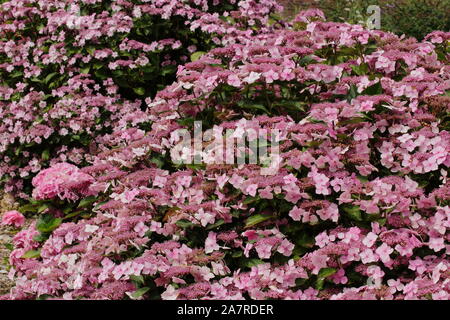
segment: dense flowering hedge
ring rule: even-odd
[[[75,299],[383,299],[449,299],[450,288],[449,234],[450,220],[448,167],[450,163],[450,137],[448,120],[450,79],[449,52],[450,33],[436,32],[419,42],[379,31],[370,31],[356,25],[324,22],[322,12],[311,10],[297,16],[291,27],[258,34],[212,50],[201,58],[178,69],[177,81],[146,101],[142,126],[119,127],[99,139],[100,149],[84,169],[64,161],[42,171],[32,181],[34,199],[22,211],[40,212],[39,220],[16,235],[10,261],[16,285],[6,299],[54,298]],[[274,174],[262,174],[261,165],[238,165],[210,163],[212,149],[204,152],[204,164],[174,164],[169,155],[179,141],[174,132],[182,128],[193,132],[195,119],[203,121],[204,127],[220,132],[226,129],[246,130],[277,129],[280,154],[274,160],[280,167]]]
[[[177,1],[173,0],[151,1],[49,1],[20,0],[3,2],[0,6],[0,116],[3,120],[0,126],[0,176],[7,190],[25,199],[30,192],[30,180],[40,170],[48,166],[49,162],[65,161],[84,166],[96,152],[98,137],[111,132],[113,128],[137,127],[145,121],[143,99],[148,96],[153,97],[157,91],[174,81],[178,65],[218,45],[229,43],[270,29],[269,24],[276,22],[271,16],[279,7],[274,0]]]

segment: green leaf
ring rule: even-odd
[[[231,253],[231,257],[234,258],[238,258],[242,256],[243,255],[243,251],[241,250],[237,250],[239,251],[235,251]]]
[[[271,215],[256,214],[249,217],[246,221],[245,228],[249,228],[263,222],[272,218],[274,217]]]
[[[36,235],[33,238],[34,241],[41,243],[47,240],[50,237],[46,234],[40,233]]]
[[[323,268],[319,271],[318,275],[318,279],[324,279],[336,273],[337,271],[337,269],[333,268]]]
[[[324,279],[318,279],[316,282],[315,288],[317,289],[315,290],[321,291],[323,289],[324,283]]]
[[[263,263],[265,262],[260,259],[255,258],[251,259],[246,260],[245,265],[245,266],[250,268],[258,265]]]
[[[91,56],[93,56],[95,52],[95,47],[87,47],[86,50]]]
[[[299,61],[299,65],[301,66],[305,66],[313,62],[317,62],[316,61],[313,57],[312,55],[307,55],[309,56],[302,57]]]
[[[30,212],[35,213],[37,210],[37,208],[35,204],[27,204],[20,207],[19,207],[18,211],[22,213],[26,213]]]
[[[359,76],[361,76],[367,74],[368,70],[368,68],[367,64],[363,64],[359,65],[355,65],[351,66],[352,70]]]
[[[369,179],[367,177],[363,176],[357,176],[357,179],[362,182],[364,183],[369,181]]]
[[[43,212],[51,206],[49,205],[51,204],[45,203],[43,204],[37,208],[37,213],[41,213]]]
[[[48,84],[53,77],[58,74],[57,72],[53,72],[53,73],[48,74],[44,80],[44,83],[47,84]]]
[[[50,156],[50,151],[51,150],[47,149],[43,151],[41,156],[42,160],[46,161],[49,160]]]
[[[186,117],[188,118],[184,118],[177,120],[177,123],[183,126],[193,126],[195,119],[191,117]]]
[[[378,222],[380,226],[384,226],[386,224],[387,220],[386,218],[380,218],[382,219],[378,219],[377,222]]]
[[[176,67],[172,65],[168,66],[167,66],[162,69],[161,74],[163,76],[167,76],[165,75],[171,74],[176,72]]]
[[[343,209],[352,220],[360,221],[364,220],[362,218],[361,211],[359,206],[347,206],[343,208]]]
[[[187,228],[189,228],[195,226],[195,224],[194,224],[190,221],[183,219],[179,220],[175,223],[175,224],[180,227],[184,229]]]
[[[201,51],[196,51],[198,52],[193,52],[195,53],[191,54],[191,58],[190,56],[192,62],[194,62],[200,59],[201,56],[205,54],[205,52]]]
[[[380,81],[375,84],[365,89],[362,93],[362,95],[377,95],[382,94],[383,90],[382,86]]]
[[[260,110],[267,114],[271,114],[270,113],[264,105],[260,104],[254,104],[242,103],[238,103],[239,106],[244,109],[255,110]]]
[[[350,88],[349,92],[347,96],[347,100],[350,104],[351,100],[352,100],[358,96],[357,88],[353,83],[350,87]]]
[[[133,90],[137,95],[141,95],[141,96],[145,94],[145,89],[141,87],[135,87],[137,88],[133,88]]]
[[[81,74],[89,74],[90,68],[90,66],[86,66],[88,67],[81,68],[80,71]]]
[[[143,285],[145,281],[144,282],[144,277],[142,275],[138,276],[134,275],[132,275],[131,274],[130,279],[133,281],[138,284],[142,284]]]
[[[131,296],[132,298],[137,299],[141,297],[147,292],[151,289],[148,287],[144,287],[142,288],[141,288],[132,293]]]
[[[255,202],[261,199],[259,198],[261,197],[257,196],[255,197],[247,197],[243,202],[243,204],[247,205]]]
[[[164,165],[164,161],[158,157],[152,157],[150,161],[155,164],[158,168],[162,168]]]
[[[296,244],[304,248],[310,248],[314,247],[315,243],[315,239],[312,236],[305,232],[301,232],[297,238],[296,239]]]
[[[100,209],[100,207],[108,202],[109,201],[105,201],[101,202],[97,204],[96,205],[92,210],[92,211],[96,211],[96,210]]]
[[[83,208],[87,207],[93,203],[97,200],[97,198],[93,196],[91,196],[86,198],[85,198],[80,201],[77,207],[79,208]]]
[[[30,250],[26,252],[21,258],[25,259],[38,258],[40,257],[40,250]]]
[[[86,212],[82,210],[78,210],[80,211],[75,211],[67,214],[64,216],[64,220],[67,220],[76,216],[81,215],[79,214]]]
[[[219,220],[213,224],[210,225],[205,229],[208,230],[214,229],[224,224],[226,222],[222,219]]]
[[[44,214],[46,215],[41,215],[38,219],[36,223],[36,229],[41,232],[45,233],[49,233],[56,229],[60,224],[61,224],[62,220],[61,218],[55,218],[53,215],[49,214]]]

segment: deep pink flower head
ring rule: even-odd
[[[22,227],[25,222],[25,217],[19,212],[15,210],[13,210],[5,213],[2,218],[2,224],[4,225],[8,225],[18,227],[16,228]]]
[[[61,199],[77,200],[81,195],[83,196],[89,193],[88,187],[94,182],[94,178],[88,174],[84,173],[77,167],[68,163],[59,163],[49,168],[41,171],[37,176],[33,178],[32,183],[35,188],[33,191],[33,197],[38,200],[55,198],[57,196]]]

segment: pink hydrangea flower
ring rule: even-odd
[[[18,227],[16,228],[22,227],[25,222],[25,217],[19,212],[15,210],[13,210],[4,213],[2,219],[2,224],[4,225],[8,225]]]
[[[205,253],[207,253],[208,254],[220,249],[220,247],[217,243],[217,237],[216,233],[212,232],[209,232],[208,236],[205,241]]]
[[[390,261],[391,260],[390,255],[394,250],[389,246],[385,243],[382,244],[382,245],[375,250],[376,254],[380,257],[380,260],[384,263],[386,263]]]
[[[61,199],[77,200],[81,196],[89,195],[89,191],[88,187],[96,180],[91,176],[83,172],[77,167],[68,163],[59,163],[49,168],[42,170],[37,176],[33,178],[32,183],[34,187],[33,196],[36,200],[52,199],[58,196]]]

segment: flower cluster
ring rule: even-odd
[[[3,2],[0,6],[0,101],[0,178],[6,192],[11,192],[22,198],[27,198],[30,193],[30,181],[37,172],[51,164],[62,161],[84,166],[99,147],[96,140],[116,128],[136,127],[145,121],[143,99],[148,96],[153,97],[157,91],[174,81],[178,65],[218,45],[248,37],[256,33],[269,31],[269,18],[279,7],[274,0],[210,1],[179,1],[173,0],[147,1],[51,1],[20,0]]]
[[[22,227],[25,222],[25,218],[21,213],[16,210],[11,210],[13,211],[8,211],[3,214],[2,219],[2,225],[8,225],[18,227]]]
[[[71,200],[77,200],[81,196],[85,196],[89,195],[89,186],[94,182],[94,178],[87,174],[80,171],[76,166],[66,163],[59,163],[49,168],[42,170],[37,176],[33,178],[32,183],[34,187],[33,194],[33,198],[37,200],[50,199],[58,197],[62,200],[66,199]]]
[[[449,271],[450,183],[447,176],[450,159],[450,135],[447,115],[450,105],[440,105],[450,88],[448,53],[449,33],[436,33],[422,42],[354,25],[325,22],[320,11],[308,11],[299,15],[292,26],[258,33],[213,49],[197,60],[178,68],[177,81],[146,100],[141,126],[119,127],[97,139],[100,146],[88,165],[80,170],[63,162],[41,172],[33,181],[36,208],[44,202],[43,215],[29,228],[16,235],[10,261],[16,285],[5,298],[14,299],[299,299],[448,299],[450,295]],[[174,133],[181,128],[194,133],[194,120],[217,132],[232,128],[238,133],[276,130],[279,153],[268,163],[242,164],[208,161],[212,156],[208,149],[199,152],[205,161],[199,164],[174,163],[169,155],[178,142]],[[267,175],[261,168],[274,164],[277,170]],[[246,5],[240,5],[247,12],[265,12]]]

